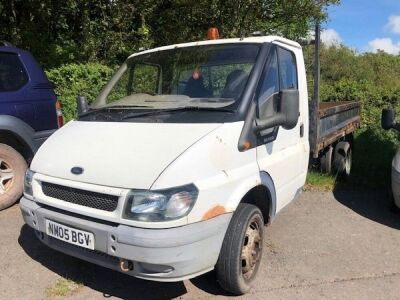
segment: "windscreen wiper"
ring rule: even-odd
[[[111,109],[122,109],[141,108],[151,108],[151,106],[147,106],[137,105],[136,106],[130,105],[125,105],[127,106],[121,105],[114,105],[116,106],[111,106],[103,107],[95,109],[90,109],[86,112],[80,115],[79,116],[79,117],[83,117],[88,115],[91,114],[103,111],[107,111],[107,109],[109,113]]]
[[[189,111],[201,111],[218,112],[235,113],[235,111],[230,109],[222,108],[203,107],[195,106],[186,106],[188,107],[184,107],[167,109],[154,110],[143,113],[131,113],[124,116],[122,116],[121,120],[124,120],[132,118],[155,115],[166,113],[174,112]]]

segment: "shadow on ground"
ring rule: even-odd
[[[351,192],[339,189],[334,191],[334,195],[336,200],[360,215],[371,220],[395,229],[400,229],[400,213],[398,209],[394,207],[393,201],[386,191],[353,191]]]
[[[186,287],[183,282],[164,283],[142,280],[74,258],[58,252],[51,249],[42,244],[36,237],[32,229],[25,224],[21,229],[18,241],[23,250],[33,259],[52,271],[65,278],[81,283],[86,286],[103,294],[105,298],[113,296],[124,299],[169,299],[179,297],[187,293]],[[216,284],[214,271],[197,278],[192,279],[192,283],[199,288],[209,293],[217,295],[224,294],[223,290]]]

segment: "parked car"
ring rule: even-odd
[[[394,157],[392,162],[391,181],[392,194],[394,202],[397,208],[400,208],[400,147],[396,153]],[[395,118],[395,111],[392,109],[382,109],[382,116],[381,120],[382,128],[386,130],[394,129],[395,130],[400,131],[400,123],[396,123]]]
[[[61,111],[51,84],[46,77],[43,71],[32,55],[27,51],[14,47],[6,42],[0,42],[0,49],[0,210],[8,207],[17,201],[21,197],[23,190],[23,184],[25,172],[36,151],[48,136],[61,126],[63,121]]]
[[[314,97],[313,109],[310,116],[305,68],[301,46],[295,42],[278,36],[259,36],[255,37],[203,41],[168,46],[144,51],[130,56],[105,87],[89,110],[83,97],[78,97],[79,119],[69,123],[49,138],[36,154],[25,180],[25,192],[20,205],[25,222],[34,229],[39,239],[49,247],[79,258],[144,279],[160,281],[178,281],[198,276],[215,268],[220,285],[230,293],[241,294],[249,290],[259,268],[263,250],[264,228],[278,212],[300,194],[305,183],[310,155],[309,137],[313,136],[312,149],[314,159],[331,160],[339,171],[350,173],[352,132],[360,123],[360,105],[354,102],[330,103],[318,109],[318,97]]]

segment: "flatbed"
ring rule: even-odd
[[[361,103],[353,101],[319,102],[320,90],[320,25],[317,23],[315,32],[314,85],[314,91],[312,100],[309,104],[309,113],[310,121],[309,132],[310,154],[310,166],[317,167],[323,173],[330,173],[334,171],[337,173],[350,174],[351,166],[353,142],[353,132],[360,127],[361,121]]]
[[[343,101],[339,102],[320,102],[317,117],[317,122],[316,126],[310,126],[310,136],[314,136],[310,141],[311,151],[314,158],[317,158],[323,150],[338,141],[353,133],[356,129],[360,127],[361,121],[360,113],[361,111],[361,106],[359,102],[349,101]]]

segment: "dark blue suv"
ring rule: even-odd
[[[24,50],[16,48],[5,42],[0,42],[0,211],[19,200],[23,190],[24,176],[27,166],[40,145],[57,129],[63,125],[63,121],[60,104],[57,100],[51,83],[47,78],[41,67],[30,53]]]

